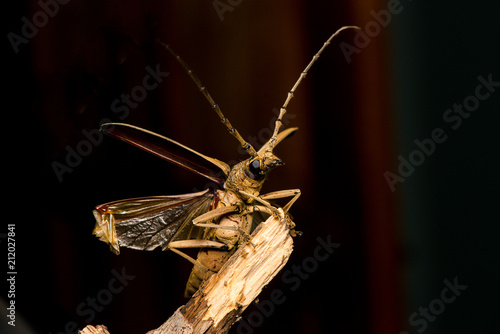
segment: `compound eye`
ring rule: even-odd
[[[251,162],[249,166],[249,169],[252,174],[257,175],[260,173],[260,166],[261,164],[259,160],[255,160]]]

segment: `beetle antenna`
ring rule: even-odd
[[[286,111],[288,104],[293,97],[295,91],[301,82],[305,77],[312,66],[316,61],[327,46],[331,43],[332,39],[338,35],[342,31],[348,29],[361,29],[356,26],[343,26],[334,33],[329,38],[323,45],[318,52],[314,55],[312,59],[300,75],[298,79],[289,92],[288,91],[287,97],[283,105],[280,109],[279,117],[276,120],[275,127],[272,138],[270,140],[270,148],[272,151],[278,133],[282,123],[282,119]]]
[[[233,135],[240,143],[243,149],[247,152],[253,157],[257,155],[257,153],[250,143],[247,142],[231,124],[227,117],[225,117],[220,108],[218,104],[216,104],[206,88],[183,59],[168,45],[158,40],[157,42],[168,50],[176,59],[182,66],[186,71],[191,78],[195,83],[201,92],[209,102],[212,108],[217,114],[222,122],[226,127],[231,135]]]

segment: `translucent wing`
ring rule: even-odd
[[[109,244],[112,251],[116,254],[120,254],[120,246],[141,250],[152,250],[159,246],[165,251],[171,241],[177,239],[194,239],[203,237],[204,229],[192,225],[192,219],[210,210],[218,198],[215,192],[207,190],[202,192],[173,196],[163,196],[136,198],[111,202],[96,207],[93,212],[97,222],[93,232],[100,240]]]

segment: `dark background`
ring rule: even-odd
[[[16,223],[16,328],[0,322],[1,333],[74,333],[73,322],[81,329],[90,323],[107,325],[111,333],[144,333],[161,325],[185,300],[182,296],[191,265],[171,252],[142,252],[124,249],[118,257],[91,234],[94,226],[93,207],[106,202],[131,197],[187,193],[205,188],[207,180],[110,138],[103,138],[59,180],[53,168],[54,162],[65,164],[69,149],[75,150],[86,142],[85,131],[94,131],[103,120],[122,121],[163,134],[209,156],[231,163],[245,158],[186,73],[166,50],[152,42],[157,38],[171,44],[196,73],[242,136],[262,136],[299,74],[327,38],[342,25],[377,26],[374,14],[386,9],[391,2],[373,1],[234,1],[230,9],[219,16],[212,1],[73,1],[51,8],[53,15],[15,50],[8,38],[10,32],[22,36],[23,17],[32,23],[46,2],[18,1],[5,14],[4,148],[7,157],[5,223]],[[442,118],[446,111],[475,93],[479,75],[500,82],[498,4],[490,1],[474,4],[464,1],[405,1],[362,46],[354,31],[344,31],[321,56],[295,94],[288,108],[289,126],[298,126],[301,130],[280,145],[276,152],[287,164],[270,175],[263,192],[300,187],[302,195],[291,211],[302,237],[295,240],[295,249],[288,264],[262,293],[259,300],[269,300],[271,291],[279,288],[287,301],[275,306],[252,331],[256,333],[443,333],[498,332],[499,266],[498,256],[500,180],[497,155],[500,91],[493,92],[455,131]],[[398,174],[399,155],[406,159],[419,148],[414,141],[429,138],[434,128],[443,128],[448,138],[392,191],[384,177],[386,170]],[[148,66],[170,74],[123,118],[110,107],[113,101],[142,84]],[[95,313],[81,313],[90,309],[88,299],[103,295],[113,277],[113,270],[135,277]],[[427,322],[419,311],[439,306],[445,279],[468,287]],[[341,244],[326,261],[311,261],[319,238]],[[295,285],[283,281],[284,273],[309,263],[318,264]],[[259,310],[253,304],[244,312],[243,321],[258,319]],[[345,43],[358,48],[348,62],[339,44]],[[7,253],[6,227],[0,233],[2,249]],[[2,303],[7,303],[8,287],[2,279]],[[231,332],[246,332],[236,323]]]

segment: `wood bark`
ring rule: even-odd
[[[83,330],[78,333],[83,334],[110,334],[105,326],[101,325],[98,325],[95,327],[91,325],[87,325]]]
[[[249,242],[241,246],[219,271],[204,282],[200,288],[186,304],[178,308],[166,322],[158,328],[147,332],[147,334],[179,334],[226,333],[260,292],[283,267],[288,260],[293,249],[293,243],[290,231],[288,218],[281,209],[278,209],[279,214],[271,216],[264,222],[260,224],[252,234]],[[92,326],[88,326],[80,333],[85,334],[109,334],[104,326],[97,326],[98,330]]]

